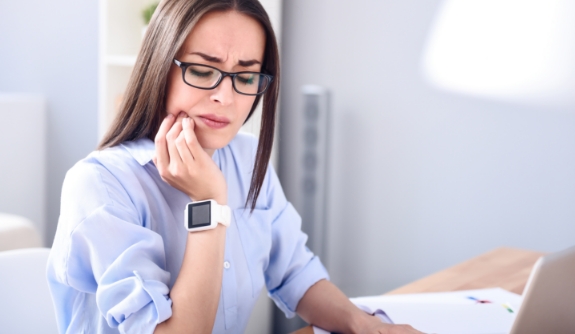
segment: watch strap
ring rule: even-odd
[[[212,220],[214,220],[219,223],[227,227],[230,226],[231,218],[231,210],[229,206],[225,205],[220,205],[216,203],[218,202],[213,201],[212,204],[213,204],[212,211]]]

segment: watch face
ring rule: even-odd
[[[206,226],[210,225],[211,219],[211,202],[207,201],[206,202],[192,203],[188,205],[188,229],[191,229],[199,227]]]

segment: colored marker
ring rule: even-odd
[[[509,303],[505,303],[501,305],[503,306],[503,307],[508,310],[509,313],[514,313],[514,311],[510,304]]]
[[[491,301],[485,300],[481,300],[477,298],[470,296],[466,297],[471,300],[473,300],[477,302],[478,303],[484,304],[485,303],[492,303]]]

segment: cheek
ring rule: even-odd
[[[192,105],[197,101],[198,94],[190,94],[190,87],[186,85],[183,81],[181,77],[181,72],[173,70],[170,73],[167,93],[166,104],[167,112],[171,114],[176,115],[181,111],[185,111]]]
[[[201,92],[191,92],[188,86],[184,84],[176,84],[169,87],[167,96],[166,103],[167,112],[176,115],[182,111],[186,112],[199,102],[197,101],[202,98]]]
[[[255,97],[251,97],[245,96],[246,98],[245,99],[241,101],[241,105],[239,109],[240,110],[241,110],[239,117],[241,120],[241,126],[244,123],[251,110],[252,107],[255,100]],[[260,103],[261,105],[261,100]]]

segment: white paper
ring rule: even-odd
[[[518,308],[523,298],[519,295],[500,288],[490,288],[488,289],[465,290],[459,291],[430,293],[408,294],[386,295],[362,297],[350,298],[353,303],[357,305],[362,305],[369,306],[373,303],[377,303],[382,301],[391,302],[418,303],[431,303],[454,304],[477,304],[477,301],[470,299],[469,297],[501,304],[508,303],[514,308]]]
[[[389,317],[396,324],[408,324],[416,329],[426,333],[455,334],[478,334],[499,333],[503,334],[509,332],[515,318],[514,314],[510,313],[500,305],[496,304],[474,304],[466,305],[462,304],[418,303],[408,303],[382,302],[379,306]]]
[[[520,295],[515,294],[500,288],[471,290],[448,292],[376,296],[351,298],[352,302],[368,312],[373,313],[380,309],[396,324],[409,324],[419,330],[427,333],[450,334],[486,334],[509,333],[522,299]],[[314,327],[314,333],[324,334],[329,332]],[[485,303],[480,303],[476,300],[481,300]]]

